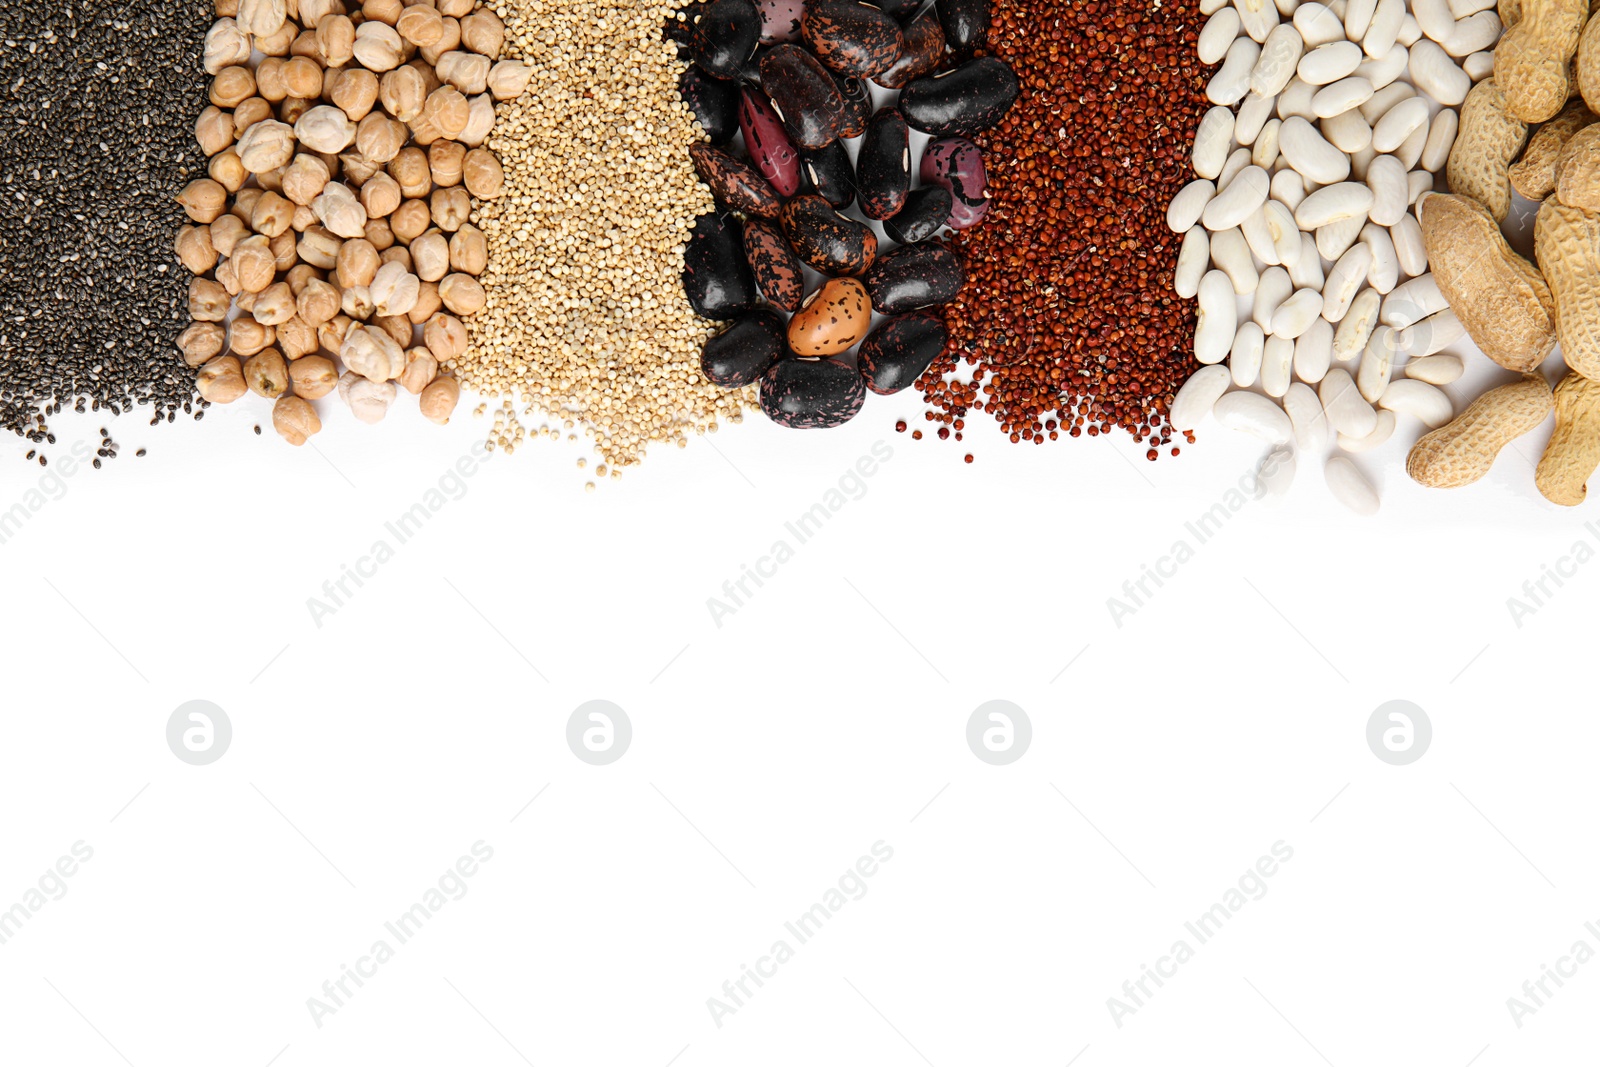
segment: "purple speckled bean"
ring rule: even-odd
[[[800,183],[800,159],[797,151],[765,94],[757,89],[747,86],[742,89],[739,110],[739,124],[750,159],[783,198],[792,197],[798,191]]]
[[[946,138],[930,142],[925,148],[920,169],[922,182],[943,187],[952,192],[953,204],[948,226],[959,231],[974,226],[984,218],[990,206],[985,168],[981,152],[976,144],[966,138]]]
[[[805,7],[805,0],[756,0],[761,20],[761,42],[768,44],[798,41],[801,37],[801,28]]]

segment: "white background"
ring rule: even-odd
[[[1421,491],[1399,469],[1416,424],[1362,463],[1386,498],[1375,520],[1342,513],[1306,457],[1290,498],[1249,502],[1204,546],[1185,530],[1260,458],[1256,444],[1208,426],[1182,457],[1148,464],[1126,438],[1011,447],[978,415],[963,445],[894,433],[896,417],[922,425],[916,397],[900,395],[836,432],[783,432],[755,416],[584,494],[579,445],[541,441],[492,460],[319,629],[306,602],[364,554],[484,433],[467,400],[447,429],[424,424],[408,397],[375,429],[326,404],[328,430],[298,451],[277,439],[255,397],[174,427],[60,418],[56,454],[112,425],[124,457],[73,476],[0,547],[6,692],[0,909],[14,905],[80,839],[95,854],[0,950],[0,1062],[111,1065],[422,1063],[704,1065],[862,1063],[1413,1065],[1575,1063],[1590,1055],[1600,964],[1585,967],[1518,1029],[1505,1003],[1600,920],[1592,831],[1594,582],[1586,565],[1518,628],[1506,602],[1584,539],[1595,510],[1548,506],[1531,485],[1548,426],[1505,453],[1486,482],[1454,493]],[[306,1005],[480,839],[495,851],[466,887],[319,1029]],[[719,1028],[706,1005],[881,839],[895,853],[819,934]],[[1106,1006],[1280,840],[1294,859],[1120,1029]],[[1433,720],[1432,748],[1412,766],[1387,766],[1366,747],[1367,718],[1389,699],[1414,700]],[[994,768],[967,750],[966,719],[989,699],[1013,700],[1032,717],[1033,745],[1017,763]],[[587,766],[566,747],[567,717],[597,697],[627,709],[634,742],[614,765]],[[192,698],[225,708],[234,740],[218,763],[189,767],[166,748],[167,717]],[[785,531],[882,440],[894,453],[815,537],[801,546]],[[719,629],[706,601],[782,538],[796,553]],[[1182,538],[1197,551],[1120,629],[1105,603]],[[22,501],[43,473],[13,443],[0,470],[0,507]],[[1480,373],[1449,390],[1459,403],[1505,375]]]

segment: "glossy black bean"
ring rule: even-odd
[[[795,312],[806,296],[803,268],[780,227],[773,222],[757,219],[750,222],[745,228],[743,245],[746,257],[758,286],[769,302],[784,311]]]
[[[935,72],[943,62],[946,54],[946,42],[942,28],[935,12],[930,9],[910,22],[904,30],[905,46],[899,59],[889,69],[874,77],[877,83],[889,89],[902,89],[912,81]]]
[[[702,10],[691,35],[689,46],[694,63],[709,74],[726,79],[736,79],[760,43],[762,21],[753,0],[715,0]]]
[[[922,6],[923,0],[872,0],[873,4],[897,20],[903,21]]]
[[[782,316],[770,308],[758,308],[739,316],[728,328],[708,339],[703,348],[701,358],[702,371],[709,382],[725,388],[738,388],[758,382],[769,369],[788,354],[786,338],[787,326]]]
[[[894,216],[904,206],[911,184],[910,149],[910,131],[905,119],[895,107],[888,106],[878,110],[870,122],[858,151],[856,166],[858,193],[863,214],[870,219],[882,220]]]
[[[991,0],[937,0],[936,7],[948,44],[958,57],[965,59],[971,56],[975,50],[986,46],[990,23]]]
[[[925,241],[934,236],[946,225],[954,205],[953,195],[947,188],[929,185],[910,192],[900,212],[883,223],[886,234],[898,244],[913,244]]]
[[[797,146],[801,148],[820,148],[837,139],[844,112],[844,101],[836,84],[819,62],[801,47],[791,44],[781,44],[772,48],[761,61],[761,85]]]
[[[868,389],[880,395],[889,395],[911,386],[927,369],[944,348],[948,340],[948,331],[941,319],[931,314],[917,313],[888,318],[863,341],[858,351],[858,367]]]
[[[795,197],[784,205],[780,217],[784,232],[799,258],[814,269],[829,276],[859,276],[874,264],[878,238],[869,226],[841,214],[819,195]]]
[[[853,165],[843,141],[834,141],[819,150],[798,149],[801,157],[802,191],[813,191],[824,198],[834,207],[842,209],[849,206],[856,197],[856,177]]]
[[[896,315],[926,307],[946,304],[955,297],[965,280],[964,272],[955,253],[937,242],[902,246],[878,258],[862,279],[868,290],[874,309],[883,314]]]
[[[742,248],[742,230],[736,219],[707,214],[696,219],[684,257],[685,266],[683,277],[686,295],[696,313],[705,318],[716,320],[732,319],[756,306],[758,299],[755,282]]]
[[[760,45],[747,62],[742,67],[737,80],[755,87],[761,87],[761,63],[772,48],[767,45]]]
[[[873,109],[871,94],[866,82],[860,77],[843,75],[830,69],[830,74],[839,90],[844,103],[844,110],[838,130],[838,138],[845,139],[861,136],[865,130]]]
[[[694,66],[686,68],[679,82],[680,94],[694,116],[706,130],[712,145],[727,145],[738,131],[739,86],[735,83],[716,78]]]
[[[895,20],[877,7],[859,0],[808,0],[802,23],[803,39],[824,66],[841,73],[868,78],[892,66],[904,47],[903,31]]]
[[[830,428],[847,423],[860,412],[866,397],[865,383],[856,369],[835,359],[785,359],[772,366],[762,378],[759,396],[761,409],[777,425],[795,429]]]
[[[769,182],[749,164],[737,159],[725,150],[700,142],[690,145],[689,153],[698,175],[711,189],[716,200],[726,208],[766,218],[776,218],[782,206],[782,200]]]
[[[1004,62],[994,57],[980,57],[939,75],[916,79],[906,87],[898,104],[911,127],[936,137],[962,136],[971,137],[995,125],[1016,101],[1020,88],[1017,77]]]

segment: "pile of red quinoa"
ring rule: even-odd
[[[919,383],[943,438],[952,426],[960,438],[968,411],[986,411],[1015,442],[1104,434],[1119,426],[1147,445],[1151,461],[1172,438],[1165,414],[1176,390],[1197,367],[1192,355],[1194,307],[1172,292],[1172,276],[1182,238],[1166,227],[1166,206],[1188,179],[1192,137],[1208,104],[1203,91],[1210,73],[1196,56],[1196,38],[1203,19],[1194,0],[995,0],[988,52],[1008,61],[1021,79],[1021,97],[1001,124],[981,136],[993,204],[984,225],[957,235],[952,244],[964,262],[969,282],[945,313],[952,340]]]

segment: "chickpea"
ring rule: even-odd
[[[205,226],[194,226],[186,225],[181,228],[175,241],[174,250],[180,261],[193,275],[202,275],[215,268],[218,258],[218,254],[211,241],[209,228]]]
[[[427,195],[432,188],[432,179],[426,156],[422,150],[413,146],[403,149],[387,166],[388,175],[395,180],[404,196],[408,198],[419,198]]]
[[[329,14],[321,19],[316,25],[315,36],[319,56],[331,67],[343,67],[350,63],[354,55],[356,27],[350,18],[343,15]]]
[[[385,382],[400,376],[405,367],[404,350],[387,334],[374,326],[356,326],[350,329],[340,350],[340,357],[348,370],[376,382]]]
[[[291,58],[303,57],[317,61],[319,70],[319,85],[317,91],[321,92],[323,65],[320,49],[314,29],[304,29],[295,38],[291,45],[289,54]]]
[[[319,343],[316,330],[304,322],[297,314],[277,326],[277,343],[287,359],[291,361],[291,378],[294,361],[317,352]]]
[[[504,43],[505,29],[503,21],[490,8],[484,7],[461,19],[462,44],[472,51],[486,56],[492,60],[498,59]]]
[[[386,164],[396,158],[405,146],[407,131],[404,124],[374,110],[363,118],[357,126],[356,147],[361,156],[380,165]]]
[[[234,298],[234,307],[243,315],[249,315],[253,310],[256,294],[239,292],[236,280],[232,277],[232,264],[224,264],[229,270],[227,287]]]
[[[406,353],[407,363],[404,371],[398,380],[399,385],[413,395],[419,395],[438,374],[438,364],[430,351],[425,347],[418,346],[408,349]]]
[[[302,25],[313,26],[320,25],[321,20],[329,15],[345,15],[347,11],[344,0],[299,0],[299,20]]]
[[[254,47],[262,52],[265,56],[281,58],[287,56],[299,29],[294,23],[286,20],[276,32],[264,35],[254,35],[253,40]]]
[[[331,103],[341,108],[352,122],[360,122],[368,116],[379,97],[381,83],[375,74],[364,69],[356,68],[346,72],[340,77],[330,97]]]
[[[395,28],[403,39],[420,48],[437,43],[444,35],[443,19],[439,12],[433,7],[420,3],[416,3],[403,8],[395,23]]]
[[[463,179],[469,192],[480,199],[497,199],[504,194],[505,180],[502,164],[494,154],[479,147],[467,153],[463,166]]]
[[[236,151],[230,148],[210,159],[207,170],[208,176],[221,185],[229,192],[238,192],[250,175],[245,170]]]
[[[276,192],[266,191],[257,201],[252,213],[251,228],[257,232],[270,238],[274,238],[290,230],[296,205]]]
[[[380,267],[370,284],[376,312],[383,317],[406,316],[415,305],[419,292],[419,279],[401,262],[391,261]],[[401,339],[401,344],[409,343],[411,325],[407,319],[405,338]]]
[[[344,151],[355,139],[357,127],[341,109],[328,105],[318,105],[309,109],[295,124],[295,134],[303,146],[314,152],[334,154]]]
[[[439,0],[436,4],[442,15],[458,19],[471,13],[475,6],[477,0]]]
[[[212,245],[220,255],[226,257],[231,256],[238,241],[249,235],[249,231],[241,220],[231,213],[219,218],[209,226],[208,231]]]
[[[384,316],[375,314],[371,322],[399,345],[403,348],[412,342],[414,334],[414,327],[407,316],[403,315],[393,316]]]
[[[223,69],[213,78],[209,92],[210,103],[220,108],[231,108],[256,94],[257,90],[256,78],[248,66],[231,66]]]
[[[458,318],[440,313],[433,316],[424,326],[424,341],[429,350],[442,365],[447,365],[464,354],[467,346],[467,336],[464,326]]]
[[[439,312],[442,306],[437,283],[424,281],[419,283],[419,290],[418,301],[408,316],[414,325],[422,325]]]
[[[281,120],[292,127],[314,106],[313,101],[294,97],[287,97],[279,106],[278,115]]]
[[[534,68],[520,60],[503,60],[494,64],[487,78],[487,89],[497,101],[514,99],[527,90]]]
[[[481,310],[486,302],[486,294],[480,282],[470,275],[457,273],[446,276],[439,284],[440,295],[445,307],[458,316],[469,317]]]
[[[461,38],[460,25],[458,19],[447,15],[442,18],[443,33],[439,41],[431,45],[422,47],[419,51],[419,56],[428,64],[436,67],[443,55],[459,49]]]
[[[232,117],[235,138],[257,123],[275,117],[271,103],[259,96],[254,96],[240,103],[234,110]]]
[[[494,103],[490,94],[485,93],[472,98],[469,121],[466,129],[456,138],[462,143],[470,147],[478,147],[486,141],[495,123]]]
[[[315,60],[301,55],[290,59],[284,68],[283,77],[289,96],[304,99],[314,99],[319,97],[322,89],[323,79],[322,69]]]
[[[284,122],[269,120],[254,123],[240,135],[236,148],[247,170],[258,175],[290,164],[295,154],[295,142],[292,127]]]
[[[284,279],[290,286],[294,295],[297,299],[309,282],[316,280],[324,280],[323,273],[308,264],[298,264],[288,271]]]
[[[453,86],[443,85],[428,96],[423,112],[423,118],[445,137],[454,138],[465,130],[470,118],[470,105],[466,97]]]
[[[221,352],[226,341],[226,330],[217,322],[194,322],[178,336],[177,343],[186,364],[191,367],[198,367]]]
[[[362,7],[362,13],[366,19],[380,21],[392,27],[396,24],[404,9],[403,0],[364,0]]]
[[[276,337],[275,327],[270,324],[265,324],[246,314],[236,318],[227,327],[228,347],[233,354],[242,357],[253,356],[272,345]]]
[[[271,284],[276,272],[275,257],[270,247],[269,239],[260,235],[254,235],[238,243],[229,262],[233,265],[241,291],[258,293]]]
[[[381,253],[395,246],[395,238],[387,220],[383,218],[372,218],[369,214],[369,219],[365,232],[365,238]]]
[[[389,220],[391,228],[397,240],[403,243],[409,243],[427,231],[431,223],[431,218],[428,203],[420,199],[407,199],[393,214]]]
[[[313,202],[311,206],[325,227],[342,238],[359,238],[363,236],[367,218],[366,212],[355,195],[348,186],[337,182],[330,182]]]
[[[448,240],[441,232],[434,230],[412,241],[410,245],[410,250],[416,273],[422,281],[438,282],[448,274],[450,262]]]
[[[453,51],[441,56],[436,68],[437,74],[443,81],[467,96],[477,95],[487,91],[492,62],[485,56],[465,51]]]
[[[214,106],[208,106],[202,113],[196,123],[195,134],[204,154],[208,156],[214,155],[232,145],[237,135],[234,117]]]
[[[353,55],[365,68],[378,73],[386,72],[400,66],[403,61],[405,43],[392,26],[381,20],[368,19],[356,27]]]
[[[318,156],[305,153],[297,155],[283,177],[282,186],[284,196],[296,205],[309,206],[331,179],[328,167]]]
[[[388,218],[400,205],[404,198],[400,185],[387,173],[377,173],[362,185],[359,197],[370,219],[377,218]]]
[[[247,64],[251,55],[250,36],[232,18],[220,18],[208,31],[205,38],[203,65],[207,74],[214,76],[226,67]]]
[[[363,286],[343,289],[341,293],[341,312],[355,321],[364,322],[372,317],[373,307],[369,287]]]
[[[409,249],[403,246],[394,246],[380,254],[380,267],[393,263],[398,263],[408,271],[412,271],[412,262]]]
[[[289,373],[295,394],[307,400],[319,399],[331,393],[337,386],[339,377],[332,360],[320,355],[308,355],[289,363]]]
[[[446,425],[459,402],[460,396],[460,387],[454,378],[440,377],[427,386],[422,392],[419,403],[420,410],[424,417],[437,425]]]
[[[192,319],[201,322],[221,323],[226,319],[232,296],[220,282],[197,277],[191,280],[189,291],[189,312]]]
[[[335,352],[340,351],[345,337],[353,324],[349,318],[341,314],[318,328],[319,340],[322,348]]]
[[[226,404],[235,401],[248,390],[239,360],[232,356],[218,356],[205,363],[199,370],[196,377],[196,388],[203,398],[214,404]]]
[[[444,136],[437,126],[429,120],[425,112],[410,123],[411,136],[414,145],[425,148]]]
[[[308,228],[301,236],[298,246],[298,252],[302,261],[322,270],[329,270],[334,268],[341,240],[330,231],[319,225]]]
[[[453,233],[469,221],[471,210],[471,201],[466,188],[457,186],[449,188],[436,190],[431,197],[431,212],[434,223],[447,233]]]
[[[340,156],[341,166],[346,181],[351,184],[362,185],[383,168],[381,165],[369,160],[358,152],[346,152]]]
[[[429,147],[428,158],[432,179],[435,185],[445,187],[458,185],[462,182],[464,160],[467,152],[466,147],[454,141],[440,140],[435,142]]]
[[[336,261],[335,276],[340,287],[345,289],[370,285],[380,265],[379,253],[371,243],[363,238],[346,240],[340,247]]]
[[[428,95],[427,83],[421,72],[415,66],[405,65],[385,73],[379,83],[379,97],[385,110],[395,119],[401,122],[410,122],[422,114]]]
[[[449,244],[449,257],[452,270],[477,277],[483,273],[487,265],[487,238],[481,230],[470,224],[464,224],[451,238]]]
[[[284,272],[298,264],[297,241],[297,235],[292,231],[287,231],[269,240],[269,247],[273,253],[275,269],[280,273]]]
[[[265,326],[277,327],[295,317],[297,309],[294,295],[287,282],[277,282],[258,294],[251,314],[255,321]]]
[[[309,206],[301,205],[296,207],[292,225],[295,232],[303,234],[309,228],[317,224],[317,220],[315,214]]]
[[[231,258],[220,262],[214,274],[215,279],[224,289],[230,298],[240,298],[242,290],[238,281],[236,264]],[[241,298],[239,305],[241,311],[248,311],[250,306]]]
[[[238,13],[240,0],[215,0],[215,13],[219,18],[228,17],[235,17]]]
[[[193,180],[176,199],[191,220],[197,223],[209,224],[222,215],[227,201],[227,191],[221,184],[210,178]]]
[[[374,424],[382,420],[396,396],[396,390],[392,381],[373,381],[348,371],[340,380],[339,393],[357,419],[365,423]]]
[[[271,104],[278,104],[287,98],[289,94],[284,74],[287,63],[281,58],[269,57],[262,60],[255,72],[256,93]]]
[[[272,421],[275,430],[291,445],[300,446],[321,430],[322,425],[315,409],[307,400],[293,394],[286,394],[279,397],[273,407]]]
[[[243,373],[248,387],[251,392],[266,399],[275,399],[288,389],[287,363],[276,349],[268,348],[248,358],[243,365]]]

